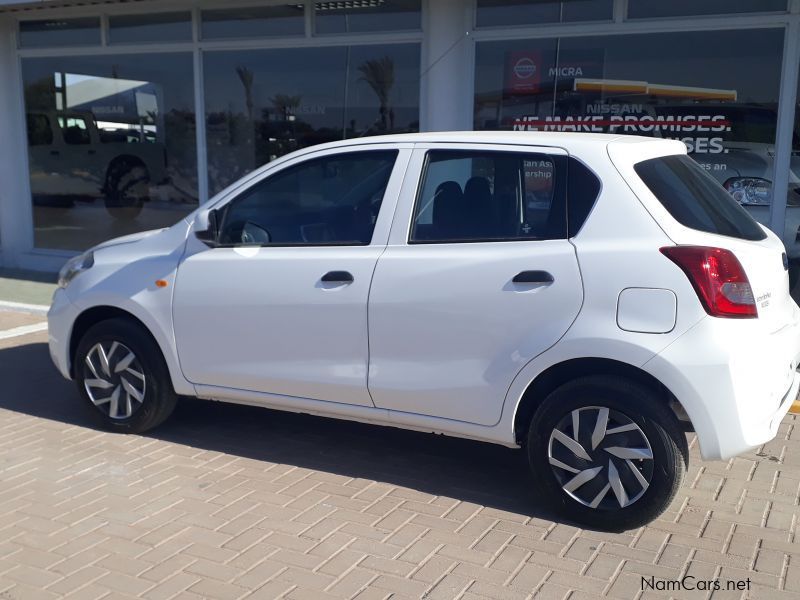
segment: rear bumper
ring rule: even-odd
[[[774,438],[781,422],[791,406],[800,388],[800,312],[795,308],[793,320],[778,331],[769,334],[762,331],[763,325],[756,320],[732,320],[707,317],[646,364],[643,368],[666,385],[686,410],[697,434],[703,459],[725,459],[759,446]]]

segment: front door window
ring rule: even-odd
[[[250,244],[284,246],[335,245],[366,245],[370,243],[385,191],[397,155],[397,151],[368,151],[333,155],[304,162],[296,166],[285,169],[250,189],[223,209],[220,230],[220,242],[224,245]]]

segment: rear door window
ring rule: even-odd
[[[428,153],[422,184],[415,207],[410,243],[436,243],[512,241],[567,238],[566,207],[566,192],[567,170],[566,157],[545,154],[465,150],[433,150]]]
[[[701,167],[686,155],[671,155],[646,160],[633,165],[637,174],[670,214],[681,224],[695,230],[747,240],[762,240],[766,238],[766,234],[752,218],[725,190],[718,182]]]

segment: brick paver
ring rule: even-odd
[[[692,442],[692,465],[685,486],[667,513],[650,526],[621,534],[587,531],[559,521],[546,511],[528,481],[521,452],[456,439],[212,402],[182,400],[172,420],[148,436],[106,434],[89,427],[72,384],[61,379],[49,362],[45,332],[0,342],[0,599],[59,598],[229,599],[240,598],[296,599],[517,598],[800,598],[800,544],[795,536],[800,507],[800,435],[792,415],[783,422],[776,440],[746,455],[721,463],[703,463]],[[712,590],[643,590],[643,581],[663,586],[689,576],[683,581],[700,588],[707,579]],[[751,590],[724,590],[727,580],[747,582]],[[18,327],[6,314],[1,322]],[[714,580],[724,587],[712,594]]]

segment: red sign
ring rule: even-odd
[[[506,94],[528,94],[537,93],[540,87],[542,66],[541,56],[539,52],[511,52],[507,54],[506,77]]]

